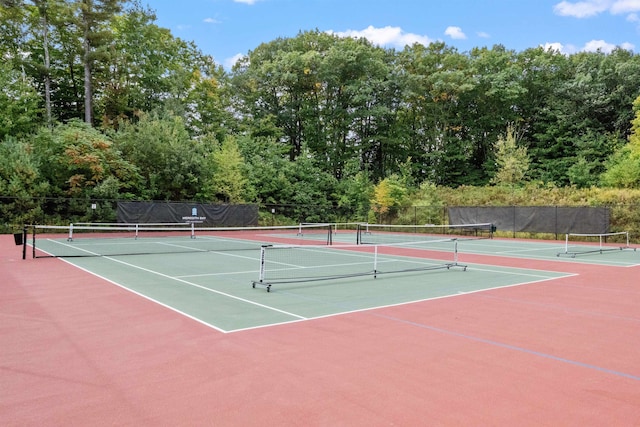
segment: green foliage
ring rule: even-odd
[[[255,191],[255,201],[264,205],[278,205],[282,209],[286,209],[286,216],[297,221],[308,222],[317,222],[324,221],[335,216],[334,207],[337,203],[335,196],[338,185],[338,180],[330,174],[321,169],[311,154],[302,155],[292,162],[288,160],[288,149],[286,145],[269,138],[256,138],[245,137],[237,139],[242,154],[246,162],[251,165],[247,172],[248,184],[248,191]]]
[[[370,179],[369,174],[365,171],[357,171],[357,164],[351,162],[347,165],[346,172],[346,177],[340,180],[337,184],[336,192],[337,202],[337,208],[341,210],[344,220],[354,220],[356,219],[366,221],[374,191],[374,186]]]
[[[382,215],[387,213],[394,204],[394,200],[391,195],[391,185],[388,179],[384,179],[377,184],[374,188],[374,196],[371,201],[374,211]]]
[[[263,129],[265,123],[275,125],[289,149],[289,159],[293,161],[306,149],[325,157],[324,168],[338,179],[343,177],[346,164],[354,157],[361,156],[360,161],[376,176],[384,175],[383,162],[387,160],[387,145],[382,141],[394,141],[390,123],[398,91],[392,79],[391,56],[363,39],[342,38],[318,31],[308,31],[290,39],[279,39],[259,45],[234,71],[232,78],[239,100],[239,108],[256,124],[248,123],[252,128]]]
[[[182,119],[169,113],[154,113],[141,116],[137,123],[123,123],[119,130],[113,134],[114,145],[122,154],[124,160],[135,166],[137,174],[128,182],[135,195],[144,200],[193,200],[200,191],[205,178],[212,176],[212,171],[204,171],[204,160],[214,147],[209,144],[191,138]]]
[[[623,188],[640,188],[640,95],[634,102],[635,117],[632,122],[632,128],[628,144],[618,150],[608,163],[607,170],[603,173],[601,178],[602,182],[605,186]]]
[[[40,120],[39,117],[41,112],[38,103],[38,94],[28,80],[22,76],[7,63],[0,63],[0,141],[7,136],[15,136],[26,135],[35,131]]]
[[[364,39],[345,38],[315,30],[257,45],[229,74],[196,47],[157,25],[154,12],[135,1],[116,0],[82,1],[16,1],[0,5],[0,54],[6,60],[0,67],[0,134],[5,155],[20,159],[33,174],[13,174],[5,160],[2,192],[9,194],[72,198],[78,210],[86,210],[87,199],[143,199],[245,202],[285,206],[272,218],[309,220],[382,218],[406,222],[438,222],[444,218],[439,207],[452,200],[444,196],[445,189],[460,187],[459,203],[501,204],[532,203],[530,192],[545,194],[547,203],[597,203],[595,196],[584,193],[599,185],[631,189],[640,187],[639,97],[640,93],[640,55],[623,49],[567,55],[537,47],[517,53],[500,45],[472,49],[463,53],[444,43],[415,44],[398,51],[380,48]],[[95,111],[92,127],[75,123]],[[425,209],[406,209],[411,204]]]
[[[236,204],[247,202],[246,197],[251,195],[247,193],[246,167],[235,137],[227,137],[222,143],[220,147],[212,152],[208,157],[210,160],[209,170],[214,174],[207,180],[203,180],[203,194],[198,198],[204,198],[205,200]]]
[[[410,204],[408,189],[402,182],[401,178],[396,174],[384,179],[374,186],[374,193],[371,201],[372,209],[376,214],[379,222],[389,221],[396,216],[399,208]]]
[[[492,182],[496,184],[514,185],[521,183],[529,167],[529,160],[526,147],[521,146],[517,146],[513,127],[508,127],[505,137],[500,136],[496,144],[496,163],[498,168]]]
[[[538,182],[529,182],[522,187],[510,188],[502,186],[480,187],[461,187],[454,189],[443,187],[437,187],[436,191],[445,206],[509,206],[513,205],[526,206],[608,206],[611,210],[611,231],[629,231],[633,239],[637,239],[640,234],[640,189],[626,189],[598,188],[594,187],[579,189],[572,187],[559,187]]]
[[[445,216],[444,203],[435,184],[428,182],[423,182],[411,197],[411,208],[399,213],[399,222],[406,224],[441,224],[445,223]]]
[[[253,200],[262,204],[281,204],[286,203],[286,197],[282,194],[289,193],[288,171],[291,165],[287,158],[288,147],[270,138],[254,138],[247,136],[237,138],[238,146],[241,154],[247,164],[252,166],[247,169],[247,188],[253,195]]]
[[[153,11],[145,9],[136,3],[124,13],[116,16],[110,25],[114,36],[111,61],[117,65],[104,70],[100,77],[105,84],[97,89],[104,90],[97,104],[104,126],[117,127],[122,120],[134,120],[142,112],[148,113],[157,109],[169,111],[182,117],[191,135],[196,136],[212,134],[221,141],[224,137],[223,124],[230,120],[226,107],[226,100],[222,99],[222,83],[225,79],[224,72],[211,58],[203,54],[192,44],[173,36],[169,30],[156,25]]]
[[[597,182],[596,174],[594,174],[594,165],[588,162],[584,157],[580,156],[577,160],[567,171],[567,175],[571,184],[579,188],[584,188],[593,185]]]
[[[42,129],[34,139],[33,145],[34,155],[37,160],[42,178],[50,185],[50,195],[73,197],[84,199],[100,197],[106,195],[117,196],[131,185],[135,177],[134,166],[122,158],[120,153],[108,137],[88,125],[74,120],[68,124],[56,126],[53,130]],[[104,192],[107,187],[113,188],[110,192]]]
[[[38,165],[33,152],[33,147],[26,143],[17,141],[13,138],[7,138],[0,145],[0,195],[2,199],[0,206],[0,224],[6,224],[10,222],[14,224],[27,224],[36,222],[41,219],[43,213],[38,199],[45,196],[49,193],[49,184],[41,179]]]
[[[303,154],[296,159],[288,172],[287,177],[290,183],[290,187],[291,192],[288,196],[288,202],[292,205],[294,218],[301,222],[323,222],[328,218],[333,216],[334,196],[337,185],[337,179],[329,173],[324,171],[317,166],[315,159],[309,155]]]

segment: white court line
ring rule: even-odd
[[[229,333],[229,332],[205,321],[189,314],[176,308],[166,304],[117,282],[71,262],[65,259],[60,260],[96,277],[121,288],[136,295],[161,306],[181,315],[193,320],[203,325],[222,333]]]
[[[396,303],[345,311],[312,317],[307,318],[303,321],[313,320],[317,320],[345,315],[366,312],[412,304],[441,299],[457,297],[494,290],[513,287],[540,283],[574,275],[574,274],[557,277],[544,277],[538,280],[535,280],[508,285],[480,289],[471,291],[459,292],[455,294],[451,294],[408,301]],[[253,327],[249,327],[235,330],[232,332],[239,332],[286,324],[301,322],[302,320],[295,320],[297,321],[284,322],[276,324],[261,325]]]
[[[574,258],[558,257],[557,254],[553,255],[538,255],[534,254],[532,257],[520,256],[519,253],[542,251],[555,251],[560,252],[564,251],[564,245],[555,247],[553,244],[548,244],[549,246],[543,248],[521,249],[505,249],[510,247],[506,245],[499,245],[506,250],[498,251],[484,250],[477,246],[482,246],[486,248],[496,248],[492,245],[480,244],[478,245],[466,246],[462,246],[458,253],[462,255],[467,254],[491,256],[504,256],[521,259],[526,259],[526,258],[538,260],[574,263],[592,265],[622,267],[632,267],[640,265],[640,264],[630,264],[624,261],[607,260],[599,259],[587,259],[578,257]]]
[[[177,281],[181,283],[220,295],[246,303],[268,309],[300,319],[305,319],[305,317],[259,303],[216,290],[200,285],[182,279],[152,270],[109,257],[102,257],[117,263],[118,263],[153,274],[166,278]]]
[[[535,271],[543,272],[551,274],[555,274],[557,276],[551,277],[547,275],[528,273],[526,273],[515,271],[496,270],[488,268],[478,268],[478,266],[484,266],[484,264],[469,264],[469,266],[474,266],[473,271],[482,271],[486,272],[506,274],[515,276],[519,276],[555,279],[567,277],[578,276],[578,273],[571,273],[559,272],[544,270],[528,269],[522,268],[506,267],[504,268],[516,270]]]
[[[494,254],[505,254],[522,253],[539,252],[546,251],[556,251],[562,249],[564,249],[560,247],[556,248],[542,248],[520,249],[512,249],[500,251],[492,252]],[[550,255],[546,255],[546,256],[551,257]]]
[[[560,276],[551,277],[515,271],[495,270],[478,268],[479,271],[493,272],[501,274],[517,275],[539,279],[514,284],[461,292],[458,293],[396,303],[345,311],[312,317],[304,317],[268,306],[211,289],[174,277],[109,257],[102,256],[108,260],[159,275],[194,287],[242,301],[271,310],[277,311],[295,318],[295,320],[259,325],[227,331],[150,297],[131,289],[126,286],[63,259],[64,262],[115,285],[175,312],[222,333],[233,333],[311,320],[327,318],[348,314],[371,311],[380,309],[441,299],[505,288],[544,282],[571,276],[575,276],[579,274],[568,274],[564,273]],[[349,253],[345,250],[345,255],[362,256],[366,254]],[[81,249],[90,254],[99,255],[87,250]],[[237,256],[224,252],[219,254]],[[547,272],[557,274],[559,272]],[[256,258],[242,257],[252,259]]]
[[[213,293],[253,305],[293,317],[302,320],[308,319],[306,317],[302,316],[262,304],[226,293],[205,287],[182,279],[129,263],[107,256],[101,256],[101,258],[105,259],[153,274],[172,280]],[[66,260],[62,260],[81,269],[97,276],[139,295],[144,296],[144,295],[136,291],[130,289],[125,286],[105,278]],[[179,310],[158,301],[153,298],[145,296],[147,299],[169,308],[188,317],[193,318],[193,317]],[[93,255],[100,255],[84,249],[80,249],[83,251]],[[56,242],[62,245],[71,246],[61,242]],[[214,328],[223,332],[227,332],[219,328],[215,327]],[[207,324],[202,321],[199,322]]]

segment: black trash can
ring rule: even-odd
[[[23,245],[23,234],[22,232],[20,233],[14,233],[14,240],[16,245]]]

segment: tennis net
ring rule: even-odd
[[[606,251],[615,251],[629,249],[637,250],[630,246],[629,234],[626,230],[622,232],[602,233],[566,233],[565,240],[564,251],[556,253],[558,257],[563,256],[568,256],[574,258],[579,255],[593,253],[602,253]]]
[[[328,224],[261,227],[199,227],[194,224],[72,224],[65,226],[32,225],[25,228],[31,236],[24,239],[24,245],[32,245],[32,258],[51,257],[80,257],[155,254],[169,253],[250,250],[258,251],[262,245],[271,243],[329,245],[332,240],[331,229]],[[23,249],[23,259],[27,251]]]
[[[342,279],[363,276],[371,276],[375,278],[382,274],[397,273],[458,267],[466,270],[467,266],[458,263],[458,239],[446,239],[394,244],[313,246],[289,245],[266,245],[261,248],[259,278],[251,282],[254,289],[257,285],[264,286],[269,292],[272,285]]]
[[[371,224],[359,224],[357,231],[357,244],[378,244],[399,243],[432,239],[455,238],[460,240],[486,238],[492,238],[496,227],[490,223],[447,225],[405,225]]]

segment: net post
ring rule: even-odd
[[[28,235],[27,226],[25,225],[23,226],[22,235],[23,246],[22,251],[22,259],[25,260],[26,258],[27,241]]]
[[[262,245],[260,251],[260,258],[259,279],[259,283],[264,283],[264,282],[266,278],[266,247],[269,245]]]
[[[566,233],[565,236],[565,254],[569,253],[568,252],[569,242],[569,233]]]
[[[365,239],[364,241],[363,235],[367,234],[369,231],[369,227],[368,223],[359,223],[357,224],[356,237],[356,244],[360,245],[364,243]]]
[[[69,232],[67,240],[68,241],[70,242],[73,241],[73,227],[74,227],[73,223],[70,223],[69,230]]]
[[[135,225],[135,239],[137,240],[139,232],[139,225],[137,222]]]
[[[453,239],[454,245],[454,265],[457,265],[458,263],[458,239]]]
[[[36,227],[34,224],[32,227],[32,258],[36,259]]]
[[[196,238],[195,233],[195,223],[192,222],[191,225],[191,239],[195,239]]]
[[[373,275],[374,279],[378,278],[377,277],[377,270],[378,252],[378,244],[374,245],[374,256]]]
[[[257,283],[258,284],[266,286],[267,292],[270,292],[271,287],[271,283],[266,283],[266,249],[274,245],[262,245],[260,249],[260,260],[259,279],[256,281],[252,281],[252,287],[255,288]]]

